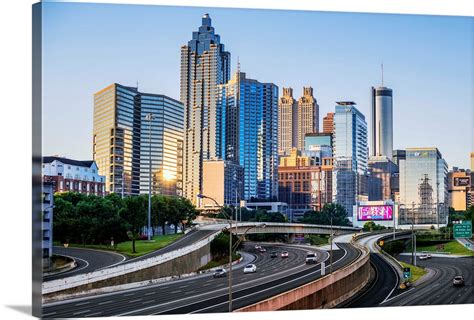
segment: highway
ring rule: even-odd
[[[358,243],[368,248],[370,252],[370,261],[374,274],[371,283],[367,285],[364,289],[351,299],[339,305],[338,307],[351,308],[372,307],[377,306],[394,295],[398,294],[399,274],[391,264],[386,261],[382,254],[378,253],[378,252],[374,245],[377,240],[384,235],[377,235],[364,237],[359,239]]]
[[[106,251],[81,248],[76,248],[70,247],[66,248],[57,246],[53,248],[53,253],[56,254],[71,257],[75,259],[77,265],[74,269],[56,274],[43,277],[43,281],[48,281],[58,279],[83,273],[91,272],[97,270],[116,265],[125,261],[126,257],[117,253]]]
[[[48,304],[43,307],[43,317],[68,317],[167,314],[226,312],[228,308],[228,278],[213,279],[211,274],[205,274],[180,280],[171,281],[155,285],[113,293]],[[291,247],[264,245],[268,251],[262,254],[256,251],[251,244],[246,244],[245,251],[254,255],[258,271],[254,274],[243,274],[242,265],[236,266],[233,272],[233,302],[234,310],[286,291],[316,279],[320,277],[320,262],[328,259],[329,254],[323,251],[318,251],[318,265],[308,265],[304,263],[307,250]],[[360,252],[350,245],[340,243],[341,250],[335,250],[333,271],[350,263],[359,257]],[[270,258],[270,253],[273,249],[278,252],[285,250],[290,253],[288,258]]]
[[[67,248],[61,247],[54,247],[52,251],[56,254],[64,255],[75,258],[77,263],[77,267],[69,271],[44,277],[42,281],[49,281],[94,271],[117,265],[145,259],[153,257],[185,247],[211,235],[217,231],[213,230],[204,230],[196,229],[189,232],[181,238],[167,246],[160,249],[139,257],[128,259],[123,255],[111,251],[107,251],[81,248],[75,248],[71,247]]]
[[[450,258],[434,257],[428,260],[417,260],[418,266],[427,267],[431,269],[435,272],[432,278],[416,287],[412,288],[382,304],[384,306],[428,305],[453,304],[470,304],[474,303],[473,279],[474,261],[474,257],[456,258]],[[453,287],[452,281],[455,275],[463,275],[465,280],[465,287]],[[399,261],[409,262],[410,256],[399,256]]]

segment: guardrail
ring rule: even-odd
[[[211,242],[221,231],[219,230],[209,236],[190,245],[158,256],[134,262],[127,263],[120,265],[84,274],[81,274],[65,278],[44,282],[42,286],[42,291],[43,295],[77,287],[119,276],[145,269],[164,263],[188,254],[205,246]]]

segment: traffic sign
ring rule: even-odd
[[[403,278],[406,279],[410,278],[411,276],[411,271],[409,267],[405,267],[404,269],[403,267]]]
[[[382,247],[384,244],[384,240],[380,240],[379,243],[380,246]]]
[[[472,247],[471,246],[471,243],[465,243],[465,247],[468,248]]]
[[[453,230],[454,238],[471,238],[472,236],[472,222],[470,221],[460,221],[456,223],[453,223]]]

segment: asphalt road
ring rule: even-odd
[[[203,312],[226,312],[228,308],[228,278],[213,279],[210,273],[198,276],[135,289],[92,297],[86,297],[69,301],[45,305],[43,309],[44,317],[74,317],[126,315],[175,314]],[[233,302],[234,310],[296,287],[320,277],[320,264],[307,266],[304,262],[307,250],[290,247],[264,245],[268,251],[263,254],[255,251],[252,246],[247,246],[246,251],[255,255],[256,274],[243,274],[242,266],[237,267],[233,272]],[[348,264],[356,259],[361,254],[358,250],[347,244],[339,244],[343,250],[334,250],[334,270]],[[278,252],[285,250],[289,252],[289,258],[270,258],[270,253],[273,249]],[[317,261],[327,260],[328,256],[327,252],[319,252]]]
[[[434,257],[428,260],[417,260],[418,266],[427,267],[435,271],[434,276],[429,280],[418,286],[408,290],[401,294],[393,298],[386,301],[382,306],[430,305],[465,304],[470,304],[474,303],[473,279],[474,263],[474,257],[458,258],[450,258]],[[453,287],[452,282],[455,275],[460,275],[464,276],[465,282],[465,287]],[[399,256],[399,261],[409,262],[410,256]]]
[[[112,252],[82,248],[71,248],[73,247],[66,248],[57,246],[59,247],[53,247],[53,253],[56,254],[72,257],[76,260],[77,266],[69,271],[43,277],[43,281],[49,281],[84,273],[90,272],[112,266],[123,262],[126,258],[125,256]]]
[[[49,281],[94,271],[113,266],[150,258],[185,247],[194,243],[213,234],[216,230],[201,230],[197,229],[191,231],[178,240],[167,246],[145,255],[139,257],[128,259],[123,255],[113,252],[80,248],[75,248],[53,247],[53,253],[68,256],[75,258],[77,263],[77,267],[69,271],[49,276],[44,276],[43,281]]]

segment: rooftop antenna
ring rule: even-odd
[[[136,81],[136,88],[138,91],[138,81]]]
[[[382,83],[382,88],[384,86],[384,82],[383,71],[383,61],[381,64],[381,69]]]
[[[237,72],[240,73],[240,68],[239,55],[237,58]]]

